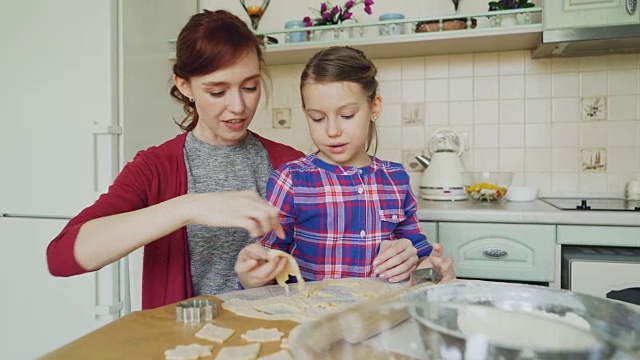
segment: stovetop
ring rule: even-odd
[[[581,210],[585,211],[589,210],[604,211],[638,211],[640,214],[640,201],[632,201],[623,199],[609,198],[581,198],[577,197],[575,198],[541,198],[539,199],[561,210]]]

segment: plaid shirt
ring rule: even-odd
[[[290,253],[295,257],[304,278],[310,280],[320,280],[326,278],[357,277],[374,277],[373,261],[377,254],[382,241],[404,238],[409,239],[418,251],[418,258],[429,255],[432,247],[422,232],[417,219],[417,201],[411,189],[409,176],[402,165],[373,157],[370,165],[361,168],[336,166],[322,161],[314,153],[304,158],[287,163],[273,172],[268,181],[266,198],[271,204],[280,209],[280,219],[286,234],[285,240],[278,238],[271,232],[258,240],[262,245]]]

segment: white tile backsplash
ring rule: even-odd
[[[461,156],[464,165],[470,170],[506,170],[516,172],[513,183],[538,186],[544,194],[581,192],[622,194],[626,182],[640,174],[640,56],[635,54],[574,58],[532,59],[526,50],[489,53],[446,55],[389,59],[375,59],[383,102],[383,110],[377,123],[379,136],[378,157],[402,163],[403,151],[423,151],[432,132],[443,127],[449,127],[466,136],[467,149]],[[273,84],[272,101],[264,107],[260,107],[251,127],[267,137],[290,144],[306,152],[313,149],[299,99],[298,81],[302,65],[270,67]],[[607,115],[605,121],[582,121],[581,98],[606,97]],[[582,148],[606,149],[606,169],[601,172],[582,172]],[[402,125],[402,103],[424,103],[424,125]],[[290,129],[271,129],[271,108],[291,108],[292,124]],[[412,186],[418,191],[420,172],[412,171]]]

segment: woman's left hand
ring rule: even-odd
[[[399,282],[408,279],[411,273],[418,264],[417,250],[409,239],[403,238],[395,240],[385,240],[381,242],[379,252],[373,263],[375,273],[381,278],[386,279],[390,282]]]

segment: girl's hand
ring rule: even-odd
[[[285,257],[269,258],[268,249],[259,244],[255,243],[246,246],[240,251],[234,268],[242,285],[246,289],[263,286],[272,283],[278,273],[283,272],[289,260]]]
[[[375,272],[381,278],[386,279],[390,282],[397,282],[405,280],[409,278],[411,273],[416,267],[418,263],[417,249],[413,245],[410,240],[404,238],[395,240],[384,240],[380,245],[380,249],[378,254],[374,260],[373,264]]]
[[[190,198],[185,201],[188,223],[200,224],[215,227],[245,228],[251,237],[258,237],[264,235],[270,231],[274,231],[277,236],[281,238],[286,237],[278,218],[279,213],[277,209],[272,206],[255,192],[251,191],[208,193],[186,195]]]
[[[443,252],[443,247],[439,244],[433,244],[433,248],[431,253],[429,257],[422,258],[416,269],[428,268],[432,268],[441,275],[441,279],[439,283],[444,283],[456,279],[453,264],[453,259],[450,257],[444,257]]]

